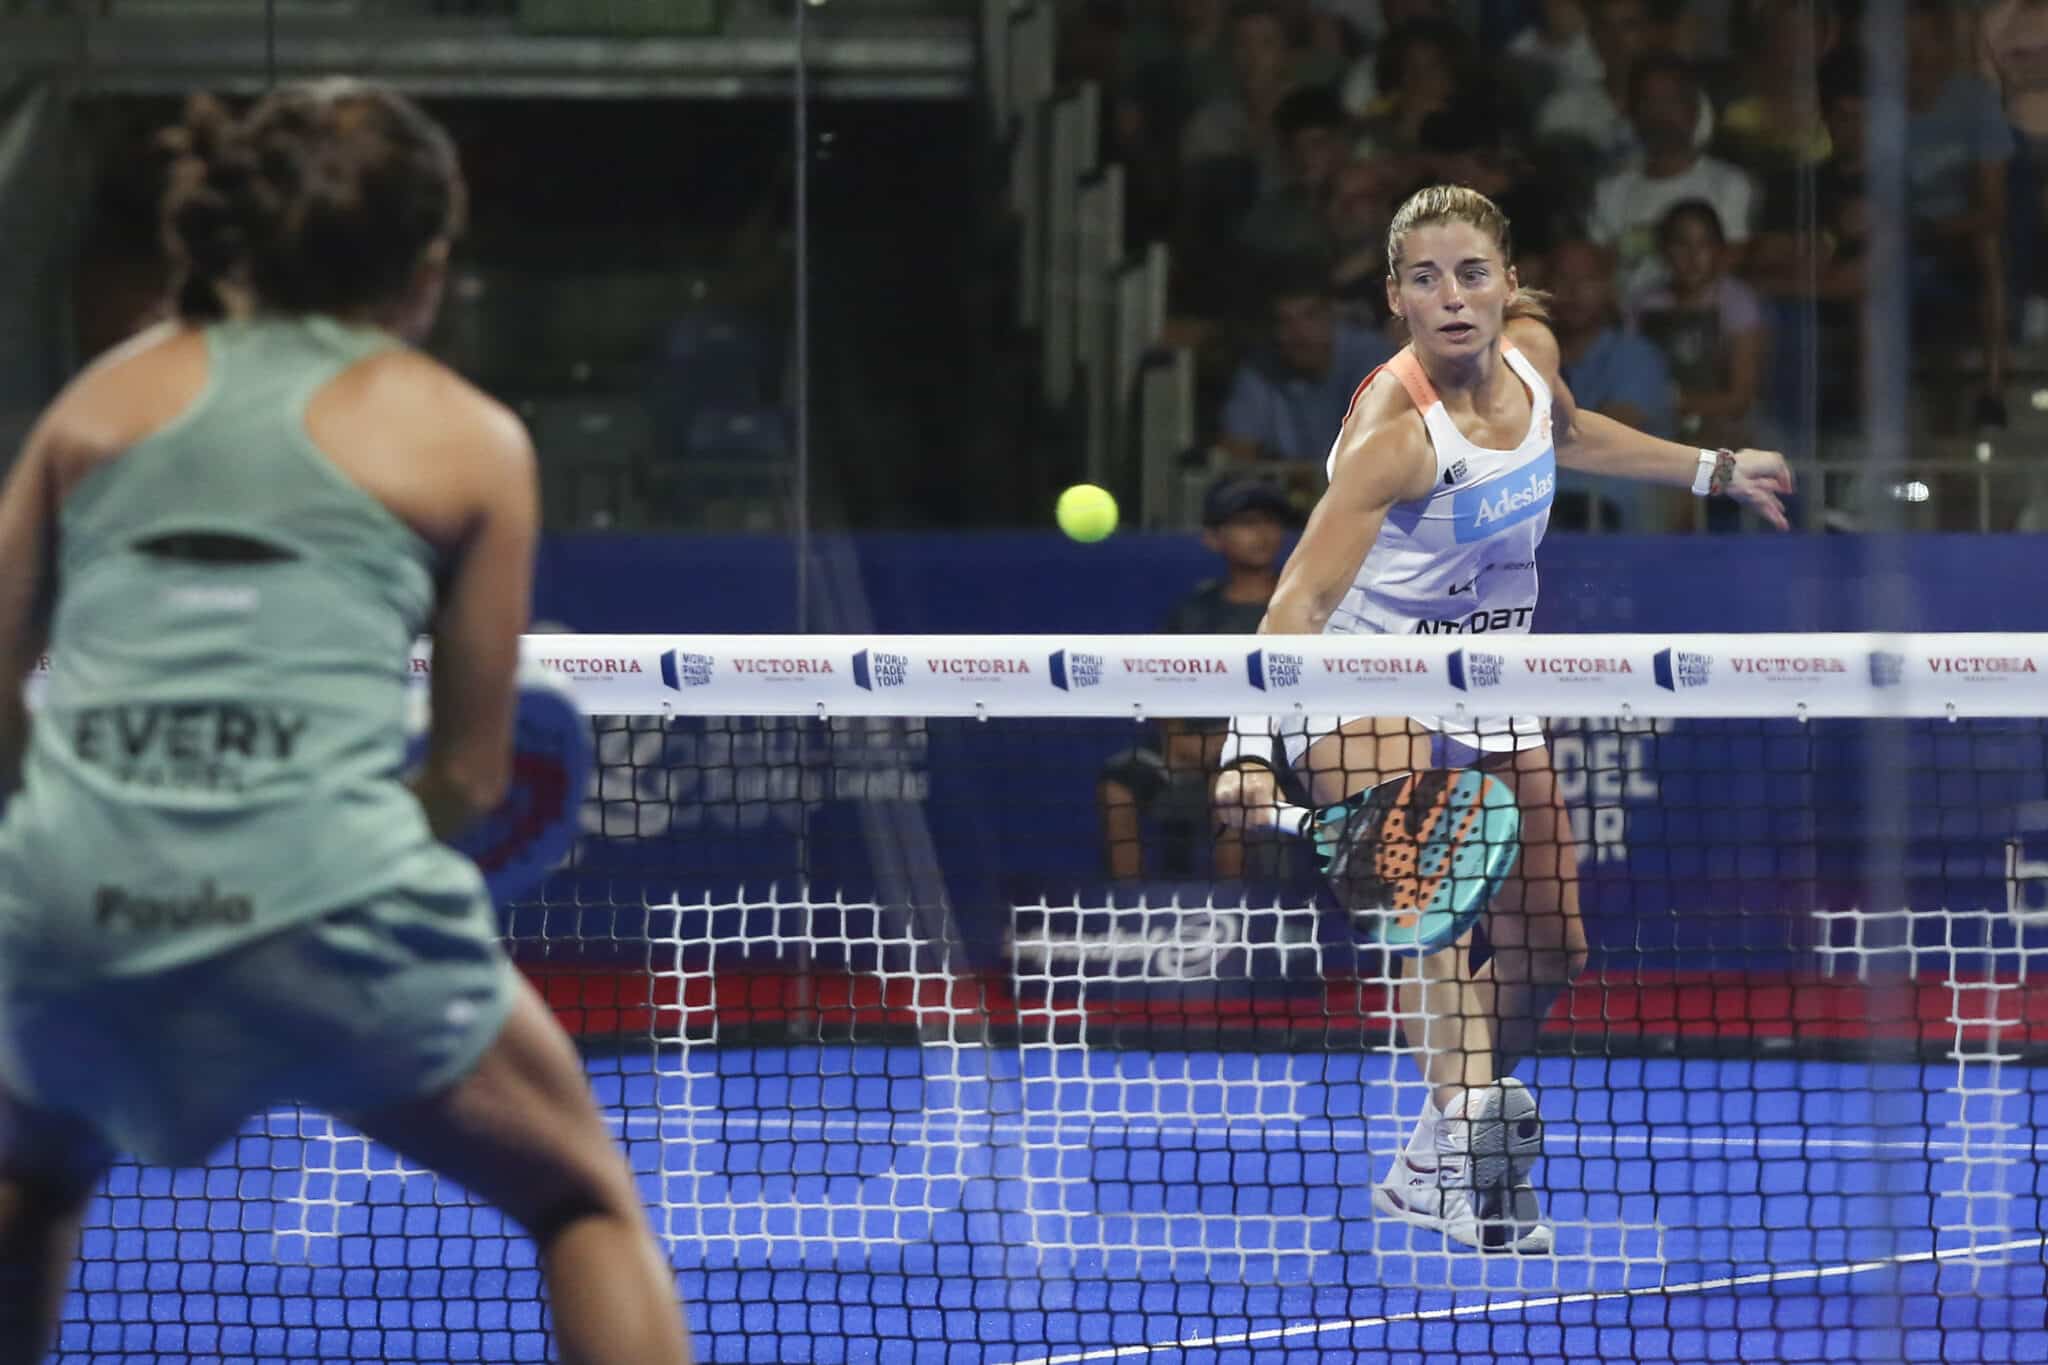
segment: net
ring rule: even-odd
[[[1452,1350],[1472,1360],[2038,1359],[2045,1274],[2038,1127],[2048,1108],[2048,995],[2028,979],[2048,934],[2048,636],[1409,639],[585,638],[529,642],[577,685],[594,717],[601,765],[573,859],[506,919],[510,946],[584,1048],[594,1087],[629,1151],[708,1361],[1334,1361]],[[1408,966],[1331,896],[1305,840],[1219,837],[1200,796],[1216,716],[1317,730],[1319,716],[1426,716],[1452,727],[1521,712],[1545,721],[1589,952],[1515,1072],[1541,1110],[1543,1153],[1528,1175],[1554,1239],[1546,1251],[1479,1252],[1375,1206],[1430,1097],[1419,1068],[1429,1027],[1399,1001]],[[203,1171],[118,1170],[92,1211],[60,1359],[543,1360],[548,1350],[532,1249],[493,1212],[322,1115],[262,1114]],[[1505,956],[1508,931],[1485,920],[1478,950]]]

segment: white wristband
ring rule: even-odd
[[[1692,491],[1695,496],[1706,497],[1711,493],[1713,471],[1721,453],[1719,450],[1702,448],[1695,478],[1692,485]]]

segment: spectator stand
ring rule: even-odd
[[[1056,81],[1057,6],[1047,0],[984,0],[983,19],[985,98],[992,122],[1011,154],[1008,206],[1017,228],[1015,323],[1039,337],[1041,399],[1082,437],[1082,477],[1116,492],[1128,525],[1156,529],[1191,525],[1205,476],[1184,471],[1177,461],[1196,441],[1194,353],[1167,341],[1167,289],[1172,263],[1168,244],[1154,241],[1126,247],[1126,168],[1101,158],[1105,92],[1092,80],[1061,88]]]

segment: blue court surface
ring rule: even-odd
[[[704,1047],[591,1058],[595,1086],[627,1141],[658,1231],[667,1237],[703,1360],[1015,1365],[1117,1360],[1179,1365],[1258,1361],[1491,1360],[2005,1361],[2048,1360],[2039,1129],[2048,1112],[2048,1072],[2015,1066],[1544,1058],[1522,1068],[1543,1103],[1549,1155],[1536,1173],[1559,1233],[1549,1257],[1450,1255],[1438,1237],[1374,1218],[1368,1197],[1421,1097],[1387,1054],[1236,1054],[1096,1050],[1047,1045]],[[264,1115],[204,1171],[118,1170],[92,1213],[58,1358],[70,1361],[547,1360],[535,1257],[495,1214],[315,1115]]]

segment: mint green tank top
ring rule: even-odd
[[[0,852],[32,901],[55,970],[137,972],[192,962],[305,919],[385,894],[456,855],[434,842],[417,802],[401,784],[410,649],[433,609],[435,554],[420,537],[350,479],[313,444],[303,425],[308,400],[343,369],[397,341],[324,318],[259,318],[208,327],[209,383],[180,417],[89,475],[62,503],[48,689],[33,723],[24,783],[0,828]]]

